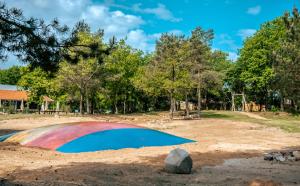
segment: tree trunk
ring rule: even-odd
[[[87,114],[90,114],[90,109],[89,98],[87,96],[86,101],[86,108]]]
[[[125,116],[126,112],[126,101],[124,99],[123,106],[123,113]]]
[[[188,95],[187,91],[186,91],[185,95],[185,99],[186,113],[186,117],[189,117],[190,113],[189,115],[189,108]]]
[[[268,105],[268,99],[270,96],[270,91],[266,90],[265,99],[264,97],[265,101],[265,111],[267,111]]]
[[[242,111],[245,112],[246,110],[246,101],[244,92],[242,92]]]
[[[298,112],[298,107],[297,100],[296,102],[293,98],[292,102],[294,107],[294,111],[297,112]]]
[[[198,104],[197,113],[199,118],[200,118],[201,110],[201,92],[200,85],[197,89],[198,95]]]
[[[94,109],[95,111],[95,109],[94,105],[95,107],[94,103],[94,99],[91,99],[90,106],[91,104],[90,109],[91,114],[95,114]],[[93,97],[94,97],[94,96],[93,95]]]
[[[118,114],[118,109],[117,102],[116,100],[114,104],[115,110],[115,114]]]
[[[231,110],[234,111],[235,111],[235,99],[234,95],[235,97],[234,93],[230,93],[232,94],[232,106]]]
[[[280,101],[280,108],[281,112],[284,112],[284,100],[283,96],[281,96]]]
[[[173,119],[173,113],[174,115],[173,111],[174,113],[174,109],[173,96],[173,91],[171,91],[170,96],[170,119]]]
[[[207,91],[205,91],[205,102],[206,110],[208,110],[208,106],[207,95]]]
[[[80,114],[83,115],[83,94],[84,93],[80,92]]]

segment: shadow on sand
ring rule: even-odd
[[[193,153],[191,156],[194,162],[192,175],[171,174],[164,171],[164,160],[167,154],[155,157],[141,157],[141,162],[127,163],[111,163],[88,162],[80,163],[76,162],[65,165],[55,166],[50,166],[39,169],[32,170],[28,170],[20,168],[8,173],[4,178],[0,178],[0,185],[83,185],[251,185],[251,183],[258,183],[271,185],[292,184],[296,185],[300,183],[297,171],[300,167],[300,161],[293,164],[275,164],[263,160],[261,154],[253,152],[227,152],[216,151],[208,153]]]

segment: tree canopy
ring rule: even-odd
[[[244,93],[247,102],[252,102],[273,110],[287,108],[295,112],[299,111],[300,85],[299,65],[300,61],[300,21],[298,8],[294,7],[293,11],[261,25],[254,35],[245,39],[236,62],[228,59],[228,54],[224,51],[212,49],[211,45],[214,37],[213,30],[196,27],[187,35],[179,35],[168,33],[164,33],[157,39],[154,51],[147,54],[128,45],[126,39],[113,37],[108,41],[104,39],[104,30],[92,31],[88,24],[80,20],[73,29],[60,25],[56,19],[49,23],[35,18],[26,18],[21,10],[7,7],[1,3],[0,8],[0,60],[4,62],[8,53],[12,53],[28,66],[22,67],[13,67],[0,71],[0,84],[17,84],[26,90],[30,91],[30,100],[40,105],[43,95],[48,95],[68,106],[70,111],[79,110],[81,114],[86,113],[112,112],[116,114],[170,109],[171,119],[182,104],[180,100],[185,102],[185,117],[190,118],[189,104],[193,103],[198,111],[196,116],[200,117],[201,109],[228,109],[231,104],[231,96],[237,93]]]

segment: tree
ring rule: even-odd
[[[32,18],[24,18],[23,13],[20,9],[12,8],[10,9],[6,7],[4,3],[0,3],[0,60],[5,60],[7,56],[6,57],[6,52],[11,52],[15,54],[19,59],[25,62],[30,63],[32,68],[40,67],[46,70],[52,70],[57,68],[57,62],[60,61],[60,49],[64,46],[63,42],[55,35],[58,33],[63,34],[67,32],[68,28],[60,25],[57,19],[53,20],[50,24],[46,24],[43,20],[39,19]]]
[[[65,48],[63,48],[63,58],[67,61],[74,64],[76,63],[81,59],[95,58],[99,64],[103,63],[103,61],[106,55],[108,55],[110,51],[114,46],[115,45],[114,40],[107,46],[103,41],[104,31],[100,29],[99,30],[95,32],[91,32],[90,26],[83,21],[79,21],[75,26],[68,41],[68,45],[72,46],[71,47]]]
[[[262,25],[260,29],[251,37],[249,37],[245,40],[243,48],[240,51],[240,56],[234,67],[236,67],[229,72],[230,78],[229,76],[232,91],[239,92],[246,92],[249,99],[251,99],[258,103],[267,105],[269,95],[274,88],[275,76],[274,72],[273,67],[274,60],[273,51],[281,47],[280,39],[284,37],[285,31],[282,20],[279,18],[272,21],[266,23]]]
[[[197,86],[196,85],[197,89],[198,111],[198,117],[200,117],[201,107],[201,92],[203,80],[203,74],[202,74],[205,70],[209,69],[209,64],[208,66],[210,55],[210,43],[213,38],[213,30],[208,30],[206,31],[197,26],[192,32],[192,34],[190,40],[191,45],[190,46],[190,52],[189,61],[192,63],[193,67],[194,80]]]
[[[295,6],[291,16],[288,12],[283,16],[282,20],[284,23],[284,27],[286,31],[286,37],[282,37],[280,41],[281,41],[281,47],[274,51],[276,61],[274,64],[277,80],[278,85],[280,86],[281,94],[287,98],[291,99],[294,106],[294,110],[297,112],[298,110],[300,94],[300,18],[298,9]]]
[[[180,58],[179,52],[181,45],[183,41],[183,36],[178,36],[171,34],[163,34],[160,38],[156,43],[155,57],[154,58],[153,63],[154,70],[153,68],[154,78],[160,79],[157,82],[163,91],[169,94],[170,100],[170,118],[173,119],[173,115],[175,110],[176,94],[181,84],[180,79],[181,81],[180,72],[180,66],[182,58]]]
[[[103,32],[102,30],[92,33],[89,26],[83,22],[78,22],[73,31],[70,40],[72,47],[67,50],[64,50],[64,60],[62,67],[67,68],[65,69],[59,69],[59,71],[66,71],[70,66],[73,72],[80,71],[81,68],[87,67],[86,71],[83,71],[78,78],[88,82],[83,83],[79,81],[76,87],[75,85],[75,90],[78,91],[79,89],[80,99],[80,109],[81,115],[83,112],[83,101],[86,100],[86,109],[87,113],[93,112],[94,104],[92,101],[96,95],[97,90],[99,90],[100,86],[100,77],[96,77],[99,75],[101,65],[108,49],[108,47],[103,42]],[[70,84],[63,87],[70,93],[72,93],[74,86]],[[59,79],[63,79],[61,72],[59,74]],[[69,77],[74,76],[77,74],[70,74],[69,72]],[[92,76],[89,80],[85,79],[92,74]],[[91,68],[92,68],[95,67],[94,72]],[[71,79],[69,83],[73,81]]]
[[[17,83],[26,72],[26,67],[14,66],[11,67],[7,69],[0,70],[0,84],[3,84],[16,85]]]
[[[31,69],[39,67],[46,71],[53,72],[57,71],[59,64],[64,58],[69,61],[79,59],[78,57],[74,59],[74,56],[67,56],[72,53],[72,51],[81,55],[80,51],[78,51],[78,48],[93,51],[94,56],[99,53],[98,57],[103,53],[109,53],[109,48],[103,51],[98,49],[102,47],[97,44],[103,44],[98,42],[80,43],[76,43],[81,39],[77,37],[78,33],[90,33],[89,26],[82,21],[77,23],[70,37],[67,36],[69,28],[65,25],[61,26],[59,22],[56,18],[48,24],[43,20],[31,17],[27,18],[24,16],[22,10],[15,8],[8,8],[4,3],[0,3],[0,61],[3,61],[7,59],[7,52],[12,53],[18,57],[22,61],[29,64]],[[95,35],[99,35],[103,36],[103,31],[99,30]],[[108,46],[113,47],[113,42]]]
[[[99,83],[96,81],[98,81],[96,77],[97,73],[99,73],[99,64],[98,64],[96,59],[87,59],[86,60],[80,59],[78,63],[76,64],[71,64],[65,61],[61,62],[59,70],[57,76],[57,81],[60,85],[60,87],[61,87],[72,93],[74,92],[72,91],[78,91],[80,95],[80,114],[83,114],[83,104],[84,98],[86,94],[91,88],[94,84]]]
[[[156,48],[152,59],[143,67],[139,68],[140,77],[139,81],[135,80],[135,85],[150,95],[158,96],[159,95],[169,95],[170,111],[170,118],[172,119],[174,114],[176,98],[177,98],[190,87],[191,82],[190,69],[186,67],[190,64],[186,61],[188,42],[184,39],[184,36],[178,36],[171,34],[163,34],[160,38],[156,43]]]
[[[218,50],[211,52],[208,65],[208,69],[203,72],[201,80],[202,87],[201,87],[203,92],[204,92],[206,102],[206,106],[207,106],[207,102],[209,98],[209,96],[215,100],[223,103],[223,107],[225,107],[225,105],[228,100],[228,86],[226,83],[226,77],[227,73],[231,67],[232,66],[232,62],[231,61],[227,59],[228,55],[228,54]]]
[[[52,82],[50,76],[50,74],[44,71],[40,68],[36,68],[36,69],[32,71],[27,73],[21,77],[17,84],[25,90],[29,91],[29,102],[33,102],[37,104],[39,106],[41,106],[43,102],[43,96],[48,95],[50,89],[48,88],[52,86]]]
[[[124,115],[128,109],[133,109],[130,107],[130,103],[135,103],[137,100],[136,94],[138,94],[138,92],[135,88],[132,81],[136,73],[138,68],[144,63],[143,56],[142,58],[143,53],[141,51],[132,49],[130,46],[126,45],[125,41],[121,40],[115,48],[110,55],[105,58],[104,68],[105,76],[106,76],[105,81],[105,89],[109,92],[110,97],[113,101],[115,113],[118,113],[118,106],[119,102],[122,102]]]

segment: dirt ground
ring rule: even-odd
[[[102,116],[86,117],[50,117],[6,120],[0,121],[0,135],[22,130],[53,124],[80,121],[88,121],[95,120],[132,123],[198,141],[193,143],[176,146],[158,147],[149,147],[137,149],[127,149],[75,154],[65,154],[53,151],[34,148],[23,147],[17,144],[0,143],[0,185],[231,185],[300,185],[300,162],[291,162],[277,163],[263,160],[262,154],[266,152],[283,150],[300,149],[300,133],[291,134],[276,128],[269,128],[255,123],[237,122],[219,119],[181,120],[170,121],[165,113],[157,115]],[[192,174],[188,175],[169,174],[164,171],[164,159],[170,150],[177,147],[185,149],[190,153],[194,163]]]

